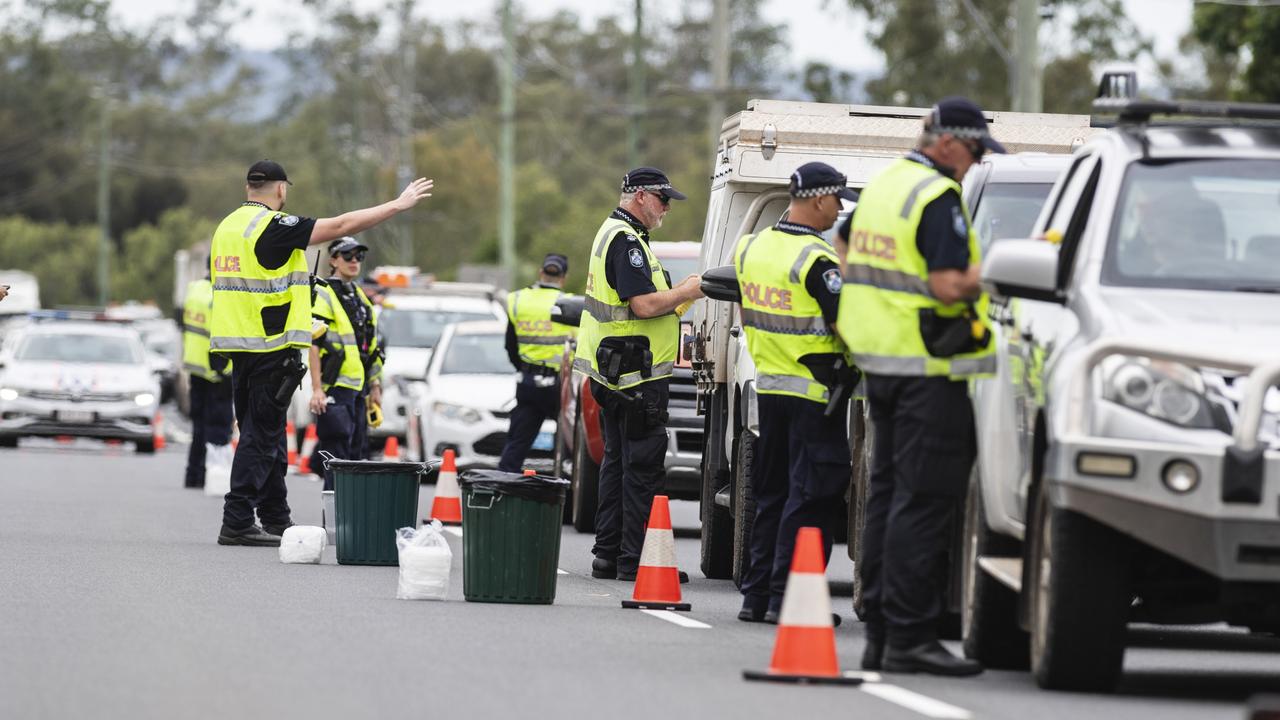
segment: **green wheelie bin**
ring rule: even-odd
[[[539,604],[551,604],[555,597],[563,508],[568,480],[540,475],[522,475],[491,470],[464,472],[459,479],[462,496],[464,596],[467,601]]]
[[[336,536],[336,555],[339,564],[398,565],[396,530],[402,527],[417,527],[420,477],[431,470],[427,463],[343,460],[325,458],[325,466],[334,476]]]

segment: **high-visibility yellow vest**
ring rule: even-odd
[[[756,388],[758,393],[793,396],[825,404],[829,398],[828,387],[815,379],[812,373],[799,359],[809,354],[843,354],[845,346],[823,319],[821,307],[805,287],[805,279],[815,261],[823,257],[838,265],[839,261],[833,249],[822,238],[811,235],[794,235],[771,227],[739,240],[735,258],[737,277],[742,296],[741,315],[749,352],[756,367]]]
[[[228,215],[214,232],[210,258],[213,295],[213,316],[210,326],[212,351],[267,352],[285,348],[308,348],[311,343],[310,279],[303,250],[294,250],[283,266],[275,270],[262,267],[256,259],[255,244],[273,218],[284,214],[257,204],[247,203]]]
[[[230,370],[229,364],[223,372],[214,371],[211,366],[210,357],[210,336],[209,325],[211,316],[213,299],[212,283],[207,279],[200,279],[187,284],[183,306],[183,358],[184,368],[193,376],[212,382],[219,382]]]
[[[606,263],[609,247],[619,233],[635,235],[635,230],[625,221],[611,217],[603,223],[595,238],[589,262],[583,313],[578,332],[579,337],[573,369],[612,389],[623,389],[671,376],[676,357],[679,331],[679,319],[673,312],[653,318],[641,319],[632,312],[629,305],[607,282]],[[600,372],[597,355],[602,339],[625,337],[647,337],[652,360],[648,375],[639,371],[624,372],[616,384],[608,382]],[[644,242],[639,242],[644,262],[649,268],[651,279],[657,291],[669,290],[670,286],[660,263]]]
[[[344,354],[337,378],[331,383],[322,383],[322,387],[326,391],[335,386],[359,391],[363,389],[365,382],[365,372],[354,327],[346,310],[331,287],[322,285],[317,287],[313,315],[325,321],[330,326],[326,334],[335,351]],[[322,360],[328,355],[329,349],[322,345],[319,350]],[[357,288],[360,297],[366,302],[361,291]]]
[[[930,355],[921,336],[919,312],[930,307],[941,317],[958,317],[965,314],[967,303],[943,304],[934,298],[928,284],[928,267],[915,242],[924,207],[948,190],[961,191],[959,184],[928,166],[902,158],[885,169],[862,191],[850,231],[849,246],[837,326],[857,365],[868,373],[903,376],[947,376],[958,379],[995,372],[993,344],[975,352],[941,358]],[[971,263],[980,263],[980,246],[964,206]],[[984,293],[975,304],[977,319],[986,328],[988,299]]]
[[[534,286],[511,292],[507,298],[507,313],[515,331],[520,359],[527,364],[558,370],[562,363],[564,343],[573,335],[573,328],[551,320],[551,309],[563,292],[556,288]]]

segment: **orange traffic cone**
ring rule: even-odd
[[[691,604],[681,602],[679,571],[676,563],[674,537],[670,517],[668,496],[656,495],[653,499],[635,583],[632,600],[622,600],[623,608],[646,608],[689,611]]]
[[[398,439],[396,436],[392,435],[387,438],[384,449],[383,457],[383,461],[388,462],[397,462],[401,460]]]
[[[290,420],[286,424],[287,454],[287,463],[290,467],[298,465],[298,454],[295,424]]]
[[[462,522],[460,497],[457,476],[455,450],[446,448],[438,475],[430,519],[437,520],[446,525],[458,525]],[[391,437],[388,442],[395,439]]]
[[[162,450],[165,446],[166,440],[164,430],[162,413],[157,410],[153,425],[153,441],[155,450]]]
[[[821,530],[811,527],[804,527],[798,530],[790,573],[788,577],[771,663],[767,672],[743,671],[744,679],[789,682],[854,685],[862,683],[862,678],[842,676],[838,667],[829,591],[826,578]]]
[[[318,437],[316,428],[316,424],[313,420],[307,427],[304,437],[303,445],[299,453],[298,464],[298,472],[304,474],[312,473],[311,462],[312,455],[318,442]]]

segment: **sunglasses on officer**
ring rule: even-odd
[[[657,192],[649,191],[649,194],[655,196],[663,207],[669,207],[671,200],[672,199],[661,193]]]
[[[353,250],[349,251],[345,251],[338,254],[343,259],[347,261],[353,261],[361,262],[365,259],[366,251],[362,250]]]

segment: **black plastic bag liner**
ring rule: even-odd
[[[569,480],[541,475],[525,475],[494,470],[469,470],[462,473],[459,478],[459,483],[463,488],[490,491],[497,495],[509,495],[532,501],[547,503],[559,503],[570,484]]]
[[[378,474],[409,474],[427,475],[435,471],[440,463],[434,462],[392,462],[334,459],[324,459],[324,468],[337,472],[348,472],[361,475]]]

